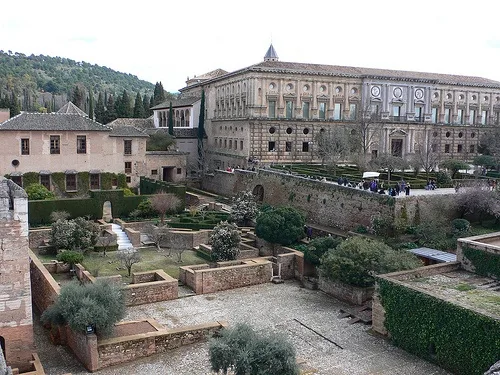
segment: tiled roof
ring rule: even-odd
[[[87,114],[75,105],[70,101],[69,101],[55,113],[66,114],[76,114],[84,116],[88,116]]]
[[[214,70],[195,77],[192,78],[194,79],[211,79],[222,76],[228,73],[228,72],[224,70],[219,68],[219,69]]]
[[[433,81],[436,83],[447,84],[495,87],[500,87],[500,82],[484,78],[479,77],[455,75],[421,72],[366,68],[343,66],[314,64],[272,61],[265,61],[247,68],[251,71],[273,72],[282,73],[292,73],[322,75],[340,76],[361,78],[366,77],[371,77],[406,80],[420,80]]]
[[[198,130],[197,128],[174,128],[174,137],[177,138],[197,138],[197,134]],[[152,128],[154,129],[149,129],[145,130],[146,134],[151,134],[157,132],[168,132],[168,128]]]
[[[132,126],[142,130],[145,129],[154,128],[154,122],[152,117],[148,117],[150,118],[118,118],[107,124],[107,126],[113,127],[118,126]]]
[[[110,136],[113,137],[149,137],[147,134],[140,129],[135,127],[136,126],[124,125],[116,125],[112,126],[112,130]],[[110,124],[107,125],[110,126]]]
[[[172,106],[173,108],[184,107],[189,106],[200,100],[202,98],[196,97],[188,97],[184,98],[180,98],[175,100],[170,101],[166,101],[155,106],[150,109],[168,109],[170,105],[170,102],[172,102]]]
[[[110,127],[101,124],[85,116],[77,114],[68,114],[52,113],[48,114],[38,113],[22,113],[0,124],[0,131],[5,130],[38,131],[111,131]]]
[[[419,81],[424,81],[436,84],[444,84],[483,87],[500,88],[500,82],[480,77],[456,75],[409,71],[355,67],[331,65],[302,63],[275,61],[266,61],[229,73],[224,76],[214,78],[210,81],[215,81],[247,72],[258,72],[306,74],[320,76],[334,76],[358,78],[368,78],[398,80]],[[179,90],[182,92],[188,87]],[[207,81],[198,83],[202,84]]]

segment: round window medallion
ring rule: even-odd
[[[463,132],[459,132],[458,137],[461,138],[463,137]]]
[[[488,101],[489,100],[488,96],[484,96],[484,101]]]
[[[357,88],[352,88],[351,90],[351,94],[357,94],[358,91]]]
[[[437,99],[438,97],[439,99],[439,93],[438,92],[434,92],[433,94],[433,98]]]
[[[293,89],[293,85],[289,83],[288,85],[287,83],[286,89],[288,90],[292,90]]]
[[[446,96],[446,99],[451,99],[452,98],[452,94],[450,93],[449,92]]]
[[[374,97],[378,97],[380,94],[380,88],[377,86],[373,86],[371,89],[371,93]]]
[[[449,138],[451,134],[448,130],[448,133],[447,131],[445,135],[448,139]]]
[[[475,133],[473,133],[475,132],[471,133],[471,138],[475,138]]]
[[[459,95],[459,100],[464,100],[464,95],[462,94]]]
[[[303,134],[307,135],[309,133],[309,129],[308,128],[304,128],[303,130]]]
[[[402,89],[398,87],[394,89],[393,94],[394,92],[394,97],[399,98],[401,98],[402,94]]]
[[[286,133],[289,134],[291,134],[293,130],[291,129],[293,128],[289,127],[286,129]]]
[[[436,131],[433,132],[433,137],[437,137],[438,136],[438,132]]]
[[[18,165],[20,164],[19,160],[15,159],[13,160],[11,161],[13,162],[11,162],[14,167],[20,166]]]
[[[422,99],[424,95],[424,93],[422,89],[417,89],[415,92],[415,98],[418,99]]]
[[[321,87],[320,85],[320,92],[326,92],[326,86],[322,85]]]
[[[476,100],[477,98],[477,96],[476,95],[472,95],[471,99],[472,97],[472,100]]]
[[[309,85],[304,85],[303,90],[305,92],[309,91],[310,87],[309,89]]]
[[[269,89],[272,90],[274,90],[276,86],[274,85],[276,84],[272,83],[269,85]]]
[[[274,134],[276,131],[275,127],[270,127],[269,129],[269,133],[272,134]]]
[[[321,133],[324,133],[325,131],[324,127],[323,129],[322,127],[320,130]]]

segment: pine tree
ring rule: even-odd
[[[173,126],[174,128],[173,119],[173,113],[172,102],[170,102],[168,120],[168,132],[172,137],[174,134],[174,133]]]
[[[142,99],[140,93],[138,91],[135,99],[133,117],[136,118],[143,118],[144,116],[144,109]]]
[[[90,119],[94,120],[94,102],[93,93],[91,89],[89,91],[89,112],[88,114]]]
[[[71,100],[73,104],[74,104],[81,109],[84,110],[85,100],[86,96],[85,89],[81,83],[79,83],[74,86],[72,94],[72,98]]]
[[[150,116],[152,114],[150,108],[150,99],[148,95],[146,94],[144,94],[143,99],[143,110],[144,116],[145,118]]]
[[[98,99],[95,110],[95,119],[100,123],[104,123],[105,115],[105,109],[103,97],[102,92],[99,92]]]

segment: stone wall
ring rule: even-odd
[[[88,371],[93,372],[98,370],[99,368],[97,345],[98,345],[97,336],[94,334],[84,334],[79,332],[75,332],[68,327],[70,326],[64,326],[65,331],[66,345],[69,346],[75,355]]]
[[[374,291],[374,287],[369,287],[363,288],[350,285],[340,282],[332,281],[320,276],[319,281],[319,289],[332,296],[338,299],[351,303],[351,304],[362,305],[367,301],[372,298]]]
[[[95,283],[96,279],[95,277],[91,275],[89,271],[88,271],[80,264],[75,264],[74,267],[75,273],[78,279],[82,282],[87,283],[85,282],[91,283]]]
[[[222,262],[220,267],[214,268],[209,268],[208,265],[201,265],[180,267],[180,280],[198,294],[212,293],[223,290],[232,289],[269,282],[272,275],[272,263],[266,260],[254,260],[244,261],[229,262],[230,266],[227,262]]]
[[[349,230],[357,228],[360,224],[369,227],[371,216],[382,215],[393,217],[394,211],[395,199],[386,195],[380,195],[358,189],[340,186],[335,183],[323,182],[269,170],[259,169],[258,173],[241,170],[236,170],[231,173],[223,171],[215,171],[213,175],[206,176],[203,181],[203,186],[206,190],[226,196],[232,196],[243,190],[253,191],[259,184],[263,189],[263,202],[276,206],[291,205],[305,213],[307,222]]]
[[[133,273],[133,283],[125,286],[124,291],[127,306],[132,306],[169,300],[178,298],[178,280],[171,277],[162,270],[148,271],[150,272]]]
[[[35,249],[41,246],[44,246],[50,239],[51,229],[49,228],[45,228],[43,229],[33,229],[29,231],[29,246],[31,249]]]
[[[49,263],[43,263],[43,266],[52,274],[66,273],[69,272],[71,266],[69,264],[58,261],[53,261]]]
[[[124,230],[127,235],[127,236],[132,244],[132,246],[136,248],[141,246],[140,231],[128,228],[125,228]]]
[[[34,253],[29,250],[30,262],[30,269],[32,293],[33,304],[35,305],[40,313],[46,310],[49,306],[53,304],[60,292],[60,287]]]
[[[99,369],[131,361],[158,353],[162,353],[186,345],[190,345],[199,342],[204,341],[216,332],[228,325],[223,322],[218,322],[180,328],[164,330],[153,332],[109,339],[99,341],[98,346],[98,367]]]
[[[477,250],[494,256],[498,259],[500,259],[500,233],[492,233],[488,234],[482,235],[458,239],[457,244],[457,259],[461,264],[462,268],[470,272],[475,272],[475,267],[473,263],[464,255],[464,248],[469,248]],[[495,275],[491,275],[491,277],[496,277]],[[499,270],[496,274],[500,274]]]

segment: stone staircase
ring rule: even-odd
[[[112,226],[112,230],[117,236],[118,251],[119,250],[123,250],[128,248],[133,247],[133,246],[128,237],[126,233],[121,229],[120,225],[113,223]]]

